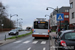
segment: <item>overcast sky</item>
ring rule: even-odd
[[[24,20],[19,20],[20,23],[20,21],[23,22],[22,25],[24,29],[28,26],[32,26],[33,25],[33,21],[37,18],[45,18],[45,17],[46,13],[48,15],[50,15],[50,14],[53,10],[52,9],[46,10],[47,7],[51,7],[56,8],[58,5],[59,8],[63,6],[69,6],[70,4],[69,5],[69,0],[0,0],[3,4],[3,5],[7,6],[7,11],[8,15],[12,14],[10,15],[17,14],[18,14],[18,17],[15,16],[12,17],[13,22],[15,20],[16,22],[17,17],[18,19],[21,18]],[[48,20],[49,16],[48,16],[46,17]],[[7,17],[9,18],[9,16]]]

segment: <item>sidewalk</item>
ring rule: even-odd
[[[55,50],[54,46],[55,47],[54,41],[56,40],[52,38],[57,36],[56,32],[51,32],[50,34],[51,38],[50,43],[50,50]]]
[[[16,40],[17,39],[11,39],[7,40],[6,41],[4,40],[0,41],[0,46],[7,44]]]

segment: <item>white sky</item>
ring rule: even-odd
[[[3,5],[7,6],[7,11],[8,15],[12,14],[10,15],[17,14],[18,14],[18,17],[14,16],[15,17],[11,17],[13,18],[11,19],[16,21],[17,17],[18,19],[21,18],[24,20],[18,20],[22,22],[23,22],[22,25],[24,29],[28,26],[32,26],[33,25],[33,21],[37,18],[44,18],[46,14],[49,15],[50,15],[50,14],[53,10],[52,9],[46,10],[47,7],[51,7],[56,8],[58,5],[59,8],[63,6],[69,6],[70,4],[69,5],[69,0],[0,0],[3,4]],[[50,17],[46,17],[47,19]],[[9,19],[9,16],[8,17]]]

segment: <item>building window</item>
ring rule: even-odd
[[[65,15],[65,18],[69,18],[69,15]]]
[[[49,17],[52,18],[52,15]]]
[[[73,8],[73,3],[74,2],[70,3],[70,8]]]
[[[74,11],[72,14],[72,20],[74,17]]]
[[[65,10],[65,12],[69,12],[69,10]]]

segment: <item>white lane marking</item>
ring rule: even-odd
[[[41,44],[46,44],[46,41],[42,41]]]
[[[32,44],[35,44],[39,41],[33,41]]]
[[[31,41],[24,41],[26,42],[22,42],[25,43],[29,43]]]
[[[46,50],[45,46],[43,49],[44,50]]]
[[[30,47],[26,50],[30,50],[32,48]]]
[[[17,41],[13,43],[18,43],[22,41]]]

